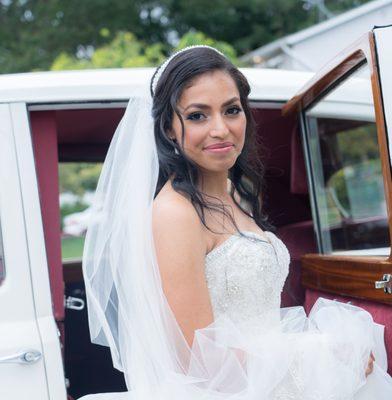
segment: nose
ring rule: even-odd
[[[228,127],[223,118],[221,114],[213,119],[210,131],[211,136],[216,137],[225,137],[229,132],[229,131]]]

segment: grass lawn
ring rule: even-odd
[[[84,236],[82,237],[66,237],[62,238],[62,259],[82,258],[84,241]]]

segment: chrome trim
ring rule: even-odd
[[[64,296],[64,305],[66,309],[70,309],[79,311],[84,309],[85,305],[85,301],[82,299],[76,297],[70,296]]]
[[[299,115],[300,131],[302,142],[304,154],[305,165],[307,173],[307,178],[309,194],[313,223],[314,233],[315,233],[318,251],[320,253],[324,253],[324,251],[321,240],[321,229],[319,215],[317,207],[317,201],[315,185],[314,180],[314,173],[311,167],[311,162],[310,147],[307,128],[306,121],[305,111],[301,111]]]
[[[9,363],[28,364],[32,364],[36,362],[41,359],[42,355],[42,353],[36,350],[32,349],[27,349],[25,350],[24,350],[19,353],[8,356],[0,357],[0,363]]]
[[[379,281],[375,281],[375,288],[378,289],[384,289],[384,293],[392,294],[392,274],[384,274],[383,276],[383,280]]]
[[[68,110],[91,109],[100,109],[119,108],[123,108],[125,109],[128,103],[128,100],[119,101],[119,100],[104,100],[100,101],[96,101],[78,102],[73,101],[57,103],[28,104],[27,107],[28,111],[36,111],[59,110]]]

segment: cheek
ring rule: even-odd
[[[242,118],[238,118],[238,120],[233,121],[231,128],[231,130],[239,142],[243,144],[245,139],[246,128],[247,124],[246,118],[245,116]]]
[[[200,129],[196,128],[185,121],[184,122],[184,142],[183,144],[185,152],[191,155],[196,152],[198,147],[202,146],[203,141],[203,137],[201,133]],[[173,127],[175,134],[176,139],[180,146],[182,145],[182,126],[178,120],[173,122]]]
[[[205,131],[203,127],[191,125],[189,124],[190,125],[185,125],[185,133],[184,140],[185,140],[184,144],[185,148],[192,152],[193,151],[202,149],[204,145],[206,136]]]

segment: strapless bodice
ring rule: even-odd
[[[249,231],[242,231],[243,237],[238,232],[232,235],[222,243],[208,253],[205,258],[205,273],[215,320],[225,314],[234,322],[244,321],[250,318],[265,318],[272,315],[272,318],[279,318],[280,301],[284,283],[288,274],[290,256],[286,246],[273,232],[265,231],[263,236],[257,233]]]

